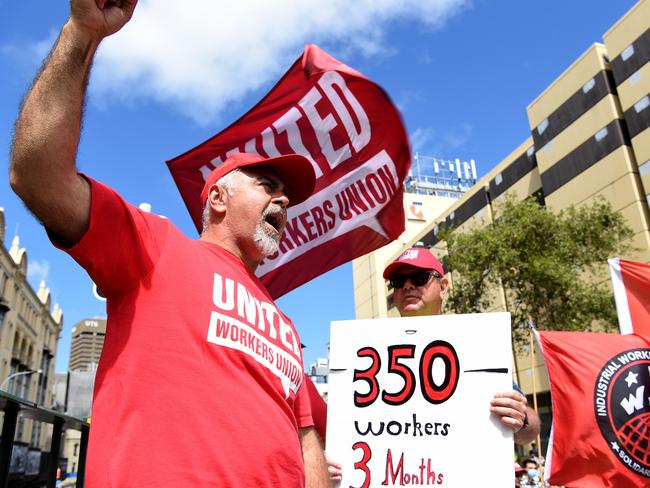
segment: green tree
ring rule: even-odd
[[[632,234],[622,215],[612,209],[610,204],[602,198],[590,206],[569,207],[556,214],[530,197],[521,203],[509,198],[495,208],[495,222],[464,232],[448,229],[440,234],[448,246],[447,264],[452,271],[453,284],[448,303],[455,313],[479,312],[487,309],[502,285],[505,292],[508,311],[512,314],[513,340],[519,344],[525,339],[526,328],[519,327],[531,320],[541,329],[562,330],[593,330],[594,325],[611,331],[616,323],[616,312],[605,269],[606,259],[629,248],[626,242]]]

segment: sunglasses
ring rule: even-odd
[[[436,279],[440,279],[442,277],[439,273],[432,271],[417,271],[407,274],[396,274],[391,276],[388,281],[394,289],[402,288],[405,284],[407,279],[415,286],[424,286],[429,282],[432,276]]]

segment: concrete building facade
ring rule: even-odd
[[[57,303],[52,306],[50,291],[42,280],[37,291],[27,281],[28,258],[26,250],[20,247],[19,237],[15,236],[9,249],[5,247],[5,226],[4,211],[0,207],[0,382],[4,390],[14,395],[48,408],[53,406],[54,365],[58,339],[63,325],[63,314]],[[41,423],[20,417],[18,423],[16,434],[16,443],[34,448],[45,448],[49,445],[50,427],[46,428]]]
[[[69,371],[94,371],[97,367],[103,346],[106,332],[106,319],[102,318],[92,318],[82,320],[73,326],[72,331],[72,337],[69,364]]]
[[[93,393],[97,367],[103,347],[106,330],[106,318],[95,317],[81,320],[71,328],[71,347],[68,373],[59,377],[59,397],[58,402],[64,407],[66,414],[78,418],[86,419],[91,417]],[[79,464],[79,457],[81,441],[81,432],[73,430],[67,430],[64,434],[62,441],[62,456],[67,459],[69,472],[76,472]]]

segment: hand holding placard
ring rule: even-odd
[[[510,374],[509,314],[475,314],[464,315],[338,322],[332,323],[327,446],[330,459],[341,462],[344,471],[341,486],[350,487],[427,485],[432,486],[466,486],[471,482],[461,453],[469,443],[484,442],[488,447],[476,467],[490,474],[490,486],[509,486],[512,480],[512,435],[488,410],[494,391],[508,390],[512,385]]]

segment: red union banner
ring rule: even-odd
[[[199,196],[207,175],[231,154],[237,152],[255,153],[269,157],[291,153],[303,154],[311,161],[317,178],[314,194],[306,201],[289,209],[288,222],[280,243],[280,251],[267,259],[257,268],[257,274],[275,299],[328,270],[373,250],[397,238],[404,231],[403,183],[410,166],[410,152],[407,135],[398,111],[381,88],[361,74],[333,58],[315,45],[307,45],[303,54],[275,86],[255,107],[226,129],[193,149],[167,163],[196,227],[200,230],[202,209]]]
[[[626,335],[580,332],[556,332],[543,331],[538,334],[550,378],[553,415],[553,427],[546,460],[546,474],[550,484],[584,488],[619,487],[650,487],[650,401],[648,389],[650,385],[650,344],[643,338],[633,334]]]
[[[615,297],[620,329],[622,334],[636,333],[650,337],[650,265],[643,263],[614,258],[609,260],[611,279]]]

